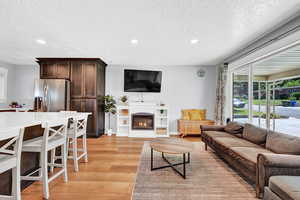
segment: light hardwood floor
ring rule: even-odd
[[[97,139],[88,139],[88,146],[89,162],[85,163],[81,162],[79,166],[80,171],[76,173],[73,170],[73,165],[71,161],[68,162],[68,169],[69,181],[65,184],[62,177],[59,178],[50,183],[50,199],[61,200],[113,200],[130,200],[135,180],[137,168],[144,141],[151,140],[149,139],[108,136],[104,136]],[[34,184],[27,188],[22,193],[22,200],[31,200],[42,199],[42,186],[40,182],[35,182]],[[187,137],[184,139],[195,142],[200,142],[200,137]]]

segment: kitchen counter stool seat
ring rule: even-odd
[[[22,150],[24,152],[40,152],[40,168],[26,176],[21,177],[22,180],[33,180],[31,181],[40,180],[43,182],[43,191],[45,199],[49,199],[50,194],[49,193],[49,182],[50,182],[59,176],[63,174],[64,176],[64,181],[66,182],[68,181],[67,172],[67,144],[66,146],[67,138],[67,127],[68,121],[62,119],[55,122],[50,123],[46,123],[43,136],[32,139],[24,142]],[[48,151],[53,151],[59,147],[61,148],[61,160],[62,160],[61,164],[48,163]],[[62,168],[50,177],[48,175],[48,166],[53,167],[57,167]],[[38,172],[38,176],[32,175]]]

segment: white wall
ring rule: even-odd
[[[27,107],[33,108],[34,100],[34,83],[36,79],[39,79],[39,67],[38,65],[34,65],[32,66],[16,66],[15,69],[15,93],[14,98],[18,103],[23,104]]]
[[[129,96],[129,101],[140,100],[140,93],[124,93],[123,89],[124,85],[124,69],[137,69],[156,70],[160,70],[163,72],[162,77],[162,88],[161,93],[144,93],[144,100],[149,101],[162,102],[169,106],[170,113],[170,132],[177,132],[177,120],[181,118],[181,109],[202,108],[207,109],[207,119],[213,119],[213,115],[215,102],[216,82],[216,66],[210,66],[206,67],[200,66],[179,66],[157,67],[145,67],[141,68],[126,66],[126,67],[118,65],[108,65],[106,73],[106,94],[113,95],[116,99],[123,95]],[[197,76],[197,71],[201,68],[206,71],[205,77],[201,78]],[[115,116],[112,120],[112,126],[115,132]],[[109,122],[107,118],[105,122]]]
[[[5,103],[0,103],[0,108],[5,108],[9,105],[12,100],[13,102],[14,95],[15,95],[14,91],[15,85],[15,66],[11,64],[10,64],[0,61],[0,67],[8,69],[7,80],[7,102]]]
[[[26,108],[27,107],[33,108],[34,96],[34,80],[39,78],[39,66],[37,65],[18,65],[10,64],[3,62],[0,61],[0,67],[7,68],[8,70],[8,76],[7,81],[8,79],[7,98],[8,96],[7,101],[8,102],[0,104],[0,108],[7,108],[12,101],[16,101],[20,104],[25,104]]]

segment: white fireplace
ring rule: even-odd
[[[128,105],[117,105],[117,136],[140,137],[147,137],[151,138],[156,137],[165,137],[169,136],[168,123],[168,106],[158,106],[153,103],[139,103],[135,102]]]

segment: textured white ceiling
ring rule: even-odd
[[[269,29],[300,11],[300,0],[125,0],[0,0],[0,60],[16,64],[29,64],[34,63],[35,57],[99,57],[108,63],[140,66],[151,65],[210,65],[217,64],[230,54],[257,37]],[[36,44],[35,39],[43,39],[48,43],[45,45]],[[191,38],[200,40],[195,46],[190,44]],[[136,39],[140,42],[136,46],[130,43],[131,39]]]

